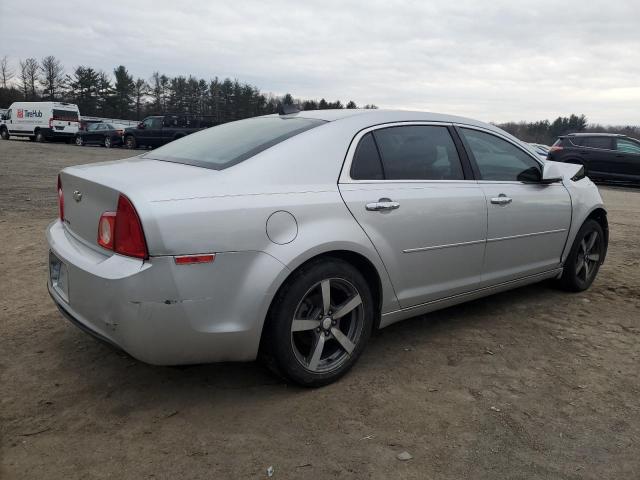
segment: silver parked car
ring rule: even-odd
[[[259,117],[212,127],[132,159],[66,168],[58,176],[60,217],[47,228],[50,266],[49,292],[60,310],[79,327],[154,365],[253,360],[260,355],[289,379],[304,385],[322,385],[337,379],[351,367],[362,352],[373,329],[437,309],[552,277],[565,289],[581,292],[591,285],[605,257],[608,241],[607,216],[597,189],[578,165],[541,161],[528,146],[492,125],[464,118],[430,113],[370,110],[322,110]]]

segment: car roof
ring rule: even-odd
[[[428,121],[450,123],[457,123],[495,129],[492,125],[472,119],[459,116],[429,112],[402,110],[368,109],[327,109],[325,110],[307,110],[296,113],[280,116],[294,118],[295,117],[325,120],[331,122],[353,117],[356,117],[364,123],[368,123],[372,125],[391,122],[416,121]],[[273,114],[266,117],[276,117],[281,115]]]

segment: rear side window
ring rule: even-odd
[[[602,137],[595,136],[593,137],[584,137],[580,138],[572,139],[572,142],[577,145],[590,148],[607,149],[612,149],[612,141],[611,137]],[[580,143],[575,143],[577,139]]]
[[[455,146],[447,127],[438,126],[415,125],[417,126],[406,126],[392,127],[376,130],[373,134],[381,156],[385,180],[460,180],[464,179],[461,162]]]
[[[372,133],[368,133],[362,137],[359,143],[354,156],[351,168],[351,178],[358,180],[380,180],[384,179],[384,175],[381,160]]]
[[[477,166],[482,180],[497,181],[520,181],[524,182],[539,181],[541,177],[541,167],[534,159],[522,150],[509,142],[491,134],[472,129],[462,128],[461,131],[468,144]]]
[[[181,139],[177,140],[144,155],[148,158],[186,164],[220,170],[241,162],[273,146],[305,131],[326,123],[324,120],[302,118],[258,117],[228,123],[197,132]]]
[[[54,120],[69,121],[78,121],[78,112],[74,111],[58,109],[53,109],[52,115]]]

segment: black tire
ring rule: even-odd
[[[35,132],[34,140],[38,143],[44,143],[45,141],[45,137],[41,130],[39,130]]]
[[[136,149],[137,147],[137,142],[134,136],[132,135],[126,135],[124,143],[125,143],[125,147],[129,149]]]
[[[589,288],[597,275],[598,271],[606,253],[606,242],[603,230],[600,224],[596,221],[592,219],[587,219],[578,232],[565,263],[564,269],[560,281],[560,286],[567,291],[580,292]],[[595,233],[596,237],[592,237]]]
[[[78,146],[82,146],[84,145],[84,141],[82,137],[83,136],[77,135],[75,138],[75,145]]]
[[[112,146],[112,140],[110,136],[106,136],[104,139],[104,140],[103,144],[105,148],[111,148]]]
[[[6,128],[2,128],[1,130],[0,128],[0,137],[4,140],[8,140],[10,139],[10,135],[7,129]]]
[[[317,387],[336,381],[352,367],[364,349],[370,337],[374,322],[375,310],[371,289],[362,274],[352,265],[338,258],[322,258],[305,265],[295,272],[280,289],[270,309],[261,345],[262,357],[272,369],[289,380],[306,387]],[[293,332],[294,316],[315,326]],[[330,301],[328,310],[325,315],[323,301],[327,281]],[[341,307],[349,313],[340,315]],[[356,305],[349,310],[347,304]]]

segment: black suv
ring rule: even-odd
[[[568,163],[583,164],[585,172],[591,179],[596,180],[629,183],[640,183],[640,141],[623,135],[600,133],[578,133],[561,136],[553,145],[548,154],[548,160]]]
[[[158,147],[189,134],[215,125],[213,117],[205,116],[182,114],[164,114],[166,115],[153,116],[147,117],[135,127],[126,128],[123,136],[124,144],[127,148],[134,149],[140,146],[147,147]]]

